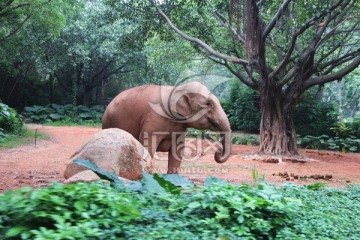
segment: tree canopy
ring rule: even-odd
[[[224,66],[240,80],[248,86],[260,92],[261,118],[260,132],[261,138],[260,152],[274,154],[297,154],[295,127],[293,121],[293,106],[306,89],[316,86],[321,86],[331,81],[340,80],[359,66],[360,58],[359,38],[358,34],[360,19],[358,15],[359,5],[355,0],[337,0],[324,2],[310,1],[297,2],[289,0],[277,1],[234,0],[228,1],[160,1],[149,0],[148,4],[137,1],[130,6],[135,12],[139,8],[153,17],[156,12],[175,33],[195,45],[197,49],[215,62]],[[154,31],[159,26],[154,22]],[[129,4],[125,1],[125,7]]]

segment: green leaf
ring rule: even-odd
[[[92,118],[92,115],[89,113],[80,113],[79,116],[80,117],[83,119],[87,119]]]
[[[353,146],[349,148],[349,151],[353,152],[357,152],[358,148],[355,146]]]
[[[155,173],[153,176],[154,180],[156,180],[164,190],[170,193],[175,194],[179,194],[181,193],[181,189],[169,181],[166,180],[161,176]]]
[[[227,183],[227,182],[223,180],[216,177],[210,176],[211,177],[207,177],[205,180],[205,186],[208,186],[214,183]]]
[[[194,187],[194,183],[189,180],[186,178],[178,174],[160,174],[159,176],[172,183],[173,185],[184,188],[185,187]]]
[[[154,179],[153,175],[146,173],[148,172],[143,172],[143,178],[141,182],[144,184],[143,189],[142,191],[147,193],[162,194],[166,194],[167,192],[159,183],[158,181]]]
[[[53,120],[58,120],[62,118],[63,118],[63,116],[55,113],[51,114],[48,116]]]
[[[81,159],[76,159],[72,162],[80,166],[82,166],[88,168],[98,175],[101,179],[107,180],[111,182],[112,183],[123,184],[123,183],[114,172],[110,172],[103,170],[100,168],[93,162],[89,160]]]
[[[18,227],[11,228],[7,231],[5,236],[8,237],[13,237],[17,236],[23,232],[29,230],[29,228],[25,226],[16,226]]]

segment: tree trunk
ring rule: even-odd
[[[55,101],[54,87],[55,83],[54,75],[51,73],[50,72],[49,79],[49,99],[50,103],[54,103]]]
[[[274,155],[298,155],[298,152],[296,140],[296,133],[294,123],[293,121],[292,108],[290,107],[285,108],[284,102],[281,95],[281,91],[274,88],[268,88],[263,93],[261,99],[261,113],[260,136],[260,141],[259,154]]]

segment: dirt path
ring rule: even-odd
[[[252,182],[252,171],[254,167],[258,173],[258,177],[264,177],[266,181],[274,182],[290,182],[298,184],[308,184],[321,181],[331,186],[344,186],[348,184],[360,184],[360,154],[348,154],[328,151],[306,150],[300,152],[307,157],[317,161],[302,163],[296,163],[285,161],[282,163],[271,163],[260,161],[254,161],[252,153],[256,151],[256,147],[234,145],[232,155],[226,163],[222,164],[217,164],[213,159],[213,153],[209,152],[200,157],[200,159],[192,161],[185,161],[182,165],[182,169],[181,174],[196,182],[202,183],[206,176],[216,176],[230,181],[236,183]],[[10,189],[15,189],[25,186],[40,187],[50,185],[49,181],[56,181],[60,182],[64,181],[63,174],[65,168],[69,161],[70,156],[95,133],[100,130],[99,128],[79,127],[52,127],[36,125],[31,125],[32,128],[37,128],[50,136],[50,140],[46,141],[39,141],[36,146],[34,145],[23,146],[12,149],[0,150],[0,192]],[[158,158],[153,161],[154,168],[155,172],[165,173],[167,163],[165,154],[159,153]],[[287,172],[288,176],[279,176],[279,173]],[[320,178],[327,178],[328,180],[318,179]]]

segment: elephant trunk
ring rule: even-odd
[[[227,161],[230,155],[231,151],[231,131],[229,123],[227,119],[223,122],[225,122],[223,125],[219,125],[222,127],[220,131],[220,135],[222,139],[221,142],[222,147],[215,152],[215,156],[214,157],[216,162],[219,163],[223,163]],[[225,128],[224,126],[225,124]]]

